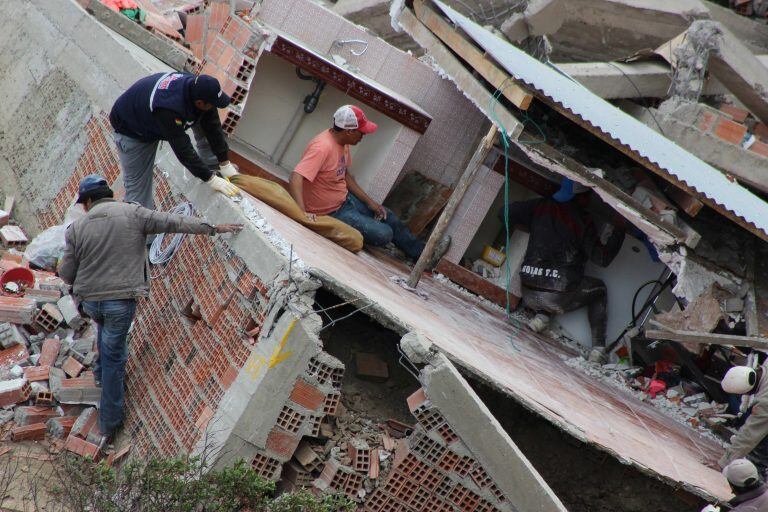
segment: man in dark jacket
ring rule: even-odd
[[[168,232],[203,234],[229,233],[241,230],[241,225],[213,225],[205,220],[149,210],[137,204],[114,201],[112,191],[102,176],[90,175],[81,180],[77,202],[83,204],[87,214],[67,227],[65,251],[59,266],[59,275],[67,283],[73,285],[73,294],[81,300],[83,309],[97,324],[98,363],[94,368],[94,378],[102,389],[100,402],[99,429],[106,439],[112,437],[123,420],[124,390],[124,375],[127,352],[126,338],[135,313],[137,297],[148,297],[149,287],[146,248],[146,235]]]
[[[597,263],[607,266],[617,253],[623,243],[624,231],[610,226],[599,237],[590,216],[586,211],[589,199],[586,188],[577,186],[570,180],[564,178],[560,190],[552,197],[514,203],[508,207],[508,221],[510,226],[521,225],[530,231],[529,242],[520,272],[524,304],[538,313],[528,325],[536,332],[541,332],[547,327],[550,314],[561,314],[587,306],[592,335],[593,350],[590,359],[597,361],[604,360],[607,322],[607,289],[600,279],[584,275],[585,266],[590,257]]]
[[[152,179],[156,153],[160,141],[167,141],[178,159],[194,176],[207,183],[212,189],[229,196],[238,194],[238,188],[224,179],[215,175],[213,170],[217,170],[227,179],[238,172],[229,161],[228,150],[217,109],[228,107],[231,98],[222,92],[219,81],[210,76],[175,72],[155,74],[138,80],[117,99],[110,114],[110,121],[115,133],[115,139],[124,179],[126,200],[139,203],[146,208],[153,209]],[[193,146],[186,132],[189,127],[193,129],[200,154]]]

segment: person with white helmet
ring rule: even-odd
[[[728,481],[732,491],[736,495],[728,503],[731,511],[746,512],[764,512],[768,511],[768,487],[761,478],[755,465],[747,459],[742,458],[735,460],[723,469],[723,473]]]
[[[735,461],[748,456],[750,460],[754,462],[760,474],[765,475],[768,465],[768,379],[766,375],[765,367],[762,365],[755,368],[748,366],[736,366],[728,370],[721,383],[723,390],[730,394],[743,395],[742,401],[748,414],[747,419],[738,431],[731,439],[731,444],[718,462],[721,468],[725,468]]]

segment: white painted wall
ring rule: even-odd
[[[632,320],[632,298],[638,288],[645,282],[658,278],[666,267],[662,262],[653,262],[645,246],[635,238],[627,235],[619,253],[610,266],[603,268],[588,262],[585,274],[604,280],[608,290],[608,316],[607,343],[610,344]],[[572,338],[587,347],[591,346],[591,336],[587,314],[587,307],[556,317],[557,321]],[[648,285],[638,296],[637,307],[639,309],[652,291],[652,285]],[[660,304],[670,305],[671,296],[667,290],[660,299]]]
[[[297,108],[306,96],[314,90],[315,82],[300,80],[296,75],[294,65],[266,52],[259,59],[242,117],[236,128],[233,137],[254,147],[265,155],[271,155],[289,124]],[[361,105],[368,118],[380,125],[376,133],[366,136],[362,142],[351,149],[353,161],[352,172],[362,187],[369,191],[377,173],[385,165],[387,157],[403,127],[398,123],[371,108]],[[334,112],[340,105],[360,103],[329,85],[324,89],[315,112],[304,117],[280,164],[288,172],[297,164],[309,140],[322,131],[331,127]]]

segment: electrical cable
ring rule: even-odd
[[[626,72],[614,62],[606,62],[610,65],[621,72],[622,74],[629,82],[633,87],[637,93],[639,98],[643,97],[641,92],[639,88]],[[662,134],[662,135],[666,135],[663,130],[656,117],[650,108],[646,105],[641,105],[649,113]]]
[[[149,251],[149,260],[152,265],[164,265],[171,261],[186,236],[184,233],[176,233],[167,245],[163,248],[166,233],[161,233],[156,236],[151,245]],[[188,202],[183,202],[171,209],[168,213],[186,216],[192,216],[192,204]],[[156,275],[150,275],[151,279],[155,279],[163,273]]]
[[[654,297],[649,296],[646,300],[642,307],[641,311],[643,311],[648,307],[649,301],[658,296],[665,286],[659,279],[653,279],[655,280],[650,280],[640,286],[636,291],[633,297],[631,311],[633,320],[631,324],[634,327],[634,321],[638,316],[635,309],[636,303],[637,298],[642,290],[648,285],[657,283],[663,287],[657,294],[650,294]]]

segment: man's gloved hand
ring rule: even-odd
[[[239,172],[235,165],[229,162],[225,163],[226,164],[221,164],[219,168],[219,172],[223,177],[228,179],[235,175],[239,174]]]
[[[207,183],[212,189],[225,195],[230,197],[234,196],[239,195],[240,191],[238,187],[233,184],[222,178],[217,176],[213,176]]]
[[[701,512],[720,512],[720,507],[713,505],[708,505],[702,509]]]

